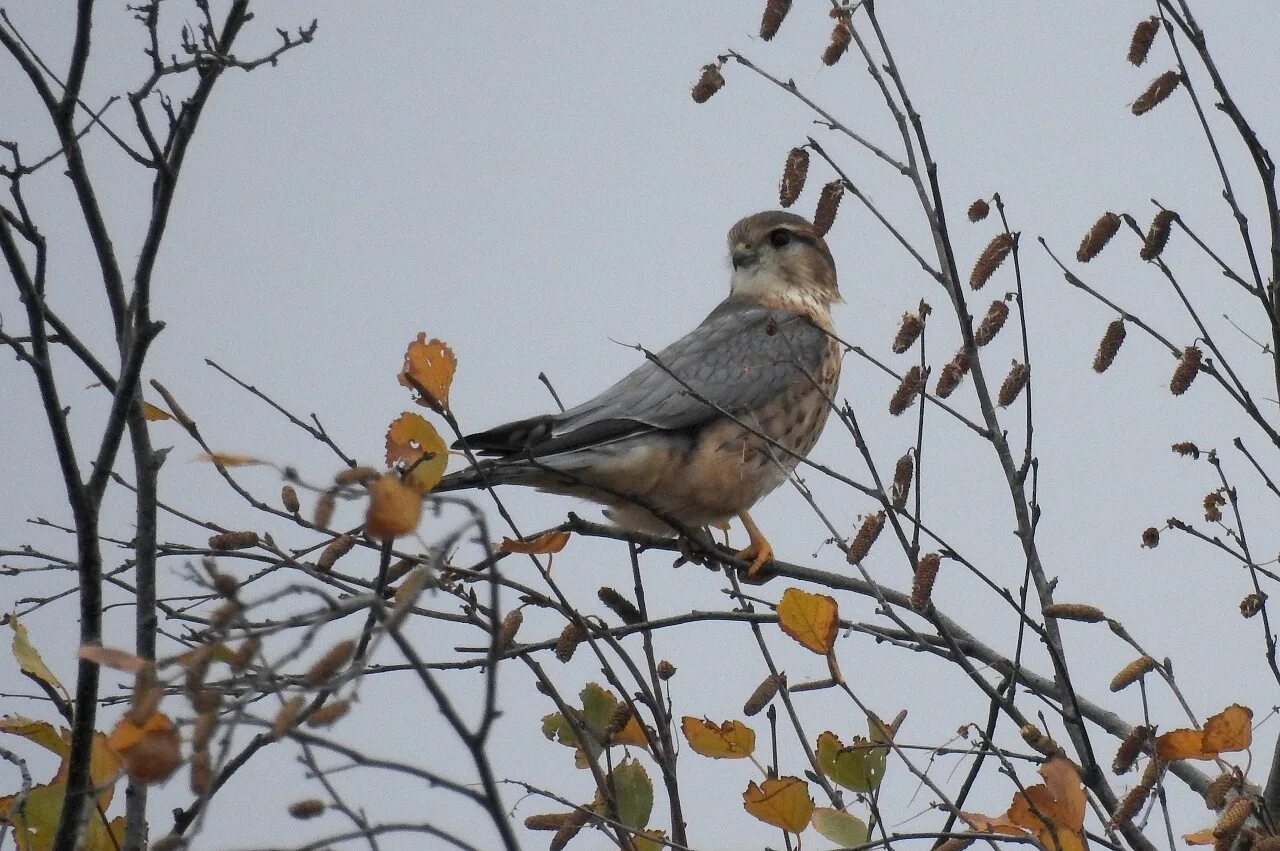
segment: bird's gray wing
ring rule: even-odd
[[[558,414],[511,423],[465,439],[473,449],[496,454],[530,453],[540,456],[574,450],[624,438],[646,431],[683,431],[715,418],[720,410],[740,415],[762,406],[795,381],[817,372],[827,345],[826,333],[805,318],[792,312],[731,299],[721,304],[695,329],[660,352],[593,399]]]

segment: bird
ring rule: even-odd
[[[843,348],[834,334],[830,306],[841,301],[833,255],[810,221],[786,211],[766,211],[742,218],[727,233],[732,270],[729,295],[694,328],[595,397],[563,411],[521,419],[461,437],[452,447],[486,459],[442,479],[436,491],[518,484],[604,504],[606,517],[622,529],[670,536],[683,530],[726,525],[736,516],[749,536],[748,546],[737,552],[753,578],[774,555],[773,547],[748,512],[760,499],[784,482],[815,445],[828,418],[839,380]]]

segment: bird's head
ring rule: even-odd
[[[782,211],[767,211],[746,217],[733,226],[727,237],[733,265],[731,296],[752,299],[771,306],[792,308],[806,312],[815,309],[825,313],[831,303],[842,301],[837,284],[837,275],[831,252],[823,239],[804,217]]]

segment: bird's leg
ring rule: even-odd
[[[750,540],[748,547],[735,553],[738,559],[751,560],[751,564],[747,572],[747,578],[755,578],[765,563],[773,559],[774,553],[773,548],[745,509],[736,514],[748,533]]]

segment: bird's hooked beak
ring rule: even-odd
[[[732,264],[735,269],[740,269],[752,265],[757,261],[759,256],[757,252],[751,249],[750,244],[745,242],[739,242],[733,248],[731,252]]]

